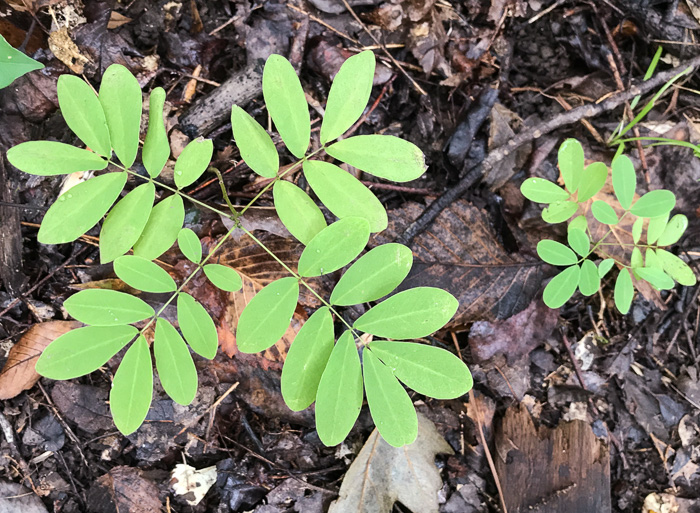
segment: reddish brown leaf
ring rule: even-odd
[[[87,496],[88,507],[90,511],[97,513],[104,513],[116,511],[123,513],[148,513],[161,511],[163,507],[159,499],[159,489],[153,482],[143,477],[142,473],[139,469],[123,466],[119,466],[110,470],[110,472],[98,478],[94,485],[89,490]]]

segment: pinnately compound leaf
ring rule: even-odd
[[[617,224],[619,220],[617,215],[614,209],[609,204],[602,200],[597,200],[592,203],[591,207],[591,211],[596,220],[604,224],[613,225]]]
[[[605,184],[608,174],[608,168],[603,162],[594,162],[587,166],[584,171],[579,183],[578,189],[577,202],[583,202],[589,200],[601,190]]]
[[[326,108],[320,131],[320,143],[324,144],[337,138],[347,131],[361,116],[369,100],[373,83],[375,67],[375,58],[372,51],[366,50],[356,55],[349,57],[342,65],[334,78],[328,97]]]
[[[369,348],[380,360],[389,367],[397,378],[407,386],[421,394],[438,399],[452,399],[460,397],[469,391],[473,385],[473,380],[470,372],[466,365],[456,356],[448,351],[441,348],[418,343],[377,340],[370,343]]]
[[[199,263],[202,258],[202,246],[199,238],[194,231],[188,228],[183,228],[178,234],[177,240],[180,250],[184,256],[194,263]]]
[[[632,280],[630,273],[627,269],[621,269],[616,281],[614,291],[614,301],[617,308],[623,315],[627,314],[630,308],[634,292]]]
[[[670,217],[669,213],[667,213],[658,217],[650,218],[647,229],[647,243],[652,244],[656,243],[658,239],[664,231],[666,227]]]
[[[604,259],[600,264],[598,268],[598,274],[601,279],[611,270],[615,263],[615,259]]]
[[[242,158],[249,168],[259,175],[266,178],[274,178],[277,174],[279,166],[279,157],[275,146],[271,138],[262,126],[243,109],[234,104],[231,114],[231,120],[234,139]]]
[[[142,161],[148,173],[152,178],[157,178],[170,157],[170,147],[163,118],[163,111],[166,95],[164,89],[160,87],[155,87],[150,94],[149,101],[148,126],[142,152]]]
[[[569,219],[578,209],[578,203],[571,201],[559,201],[551,204],[542,211],[542,219],[549,224],[554,224],[563,222]]]
[[[351,331],[345,331],[341,336],[333,349],[318,386],[315,409],[316,425],[319,438],[327,446],[333,446],[342,442],[348,435],[359,415],[362,406],[363,396],[362,374],[360,360]]]
[[[378,177],[397,182],[405,182],[417,179],[425,172],[426,168],[424,155],[420,149],[412,143],[394,136],[377,134],[355,136],[336,142],[327,148],[327,153],[337,159],[368,173]]]
[[[161,384],[166,393],[177,403],[183,405],[189,405],[196,395],[198,383],[197,371],[187,346],[175,328],[166,319],[158,318],[156,324],[153,348],[156,365]]]
[[[139,336],[137,340],[126,353],[114,377],[110,394],[110,409],[115,424],[119,431],[126,436],[137,430],[146,418],[151,403],[153,392],[153,383],[152,362],[148,344],[144,336]]]
[[[614,192],[620,204],[625,210],[629,209],[632,203],[636,189],[636,173],[633,165],[630,159],[625,155],[619,155],[612,161],[612,180]]]
[[[406,246],[395,243],[390,243],[375,247],[356,261],[343,275],[334,288],[330,298],[330,303],[334,305],[348,306],[377,300],[389,294],[403,281],[410,271],[413,261],[412,251]]]
[[[134,246],[133,250],[135,255],[151,260],[158,258],[174,244],[181,229],[184,221],[184,205],[181,196],[174,194],[156,204],[152,209],[147,223],[140,237]]]
[[[552,203],[569,199],[570,194],[557,185],[550,181],[542,178],[527,178],[522,184],[520,188],[522,194],[530,201],[541,203]]]
[[[363,369],[364,385],[371,416],[380,434],[389,445],[400,447],[413,443],[417,436],[417,415],[412,402],[406,391],[393,374],[391,370],[374,355],[371,350],[367,349],[363,352]]]
[[[543,300],[546,305],[551,308],[558,308],[564,305],[572,296],[575,292],[579,284],[581,268],[577,265],[572,265],[554,277],[546,286],[543,295]]]
[[[670,212],[675,205],[676,200],[674,194],[670,191],[663,189],[648,192],[632,205],[630,212],[635,215],[642,217],[653,218],[662,216]]]
[[[558,153],[558,165],[568,191],[573,194],[578,188],[584,169],[584,152],[580,142],[571,138],[564,141],[560,147]]]
[[[579,283],[579,291],[585,296],[590,296],[598,291],[600,287],[600,279],[598,270],[595,264],[589,260],[584,260],[581,265],[581,269]]]
[[[43,64],[29,57],[22,52],[12,47],[1,34],[0,36],[0,89],[5,88],[18,78],[23,75],[32,71],[44,68]]]
[[[656,267],[642,267],[635,270],[637,276],[647,281],[657,290],[671,290],[675,285],[674,280],[667,274],[663,270]]]
[[[117,276],[128,285],[136,289],[147,292],[158,293],[172,292],[177,289],[177,285],[171,276],[162,267],[147,259],[133,255],[125,255],[117,258],[114,262],[114,271]]]
[[[675,255],[659,247],[655,252],[665,272],[681,285],[688,286],[693,286],[697,283],[697,279],[693,271],[685,262]]]
[[[283,336],[289,325],[297,304],[299,292],[299,285],[297,279],[293,277],[287,277],[274,281],[267,285],[255,295],[244,309],[239,318],[236,335],[236,342],[239,350],[244,353],[255,353],[265,350],[274,344]]]
[[[331,273],[345,266],[357,257],[365,247],[369,239],[369,225],[364,218],[356,217],[348,217],[337,221],[321,231],[311,240],[300,256],[298,267],[299,274],[303,277],[311,277]]]
[[[682,214],[679,214],[670,219],[663,232],[659,237],[657,242],[658,246],[666,246],[674,244],[678,241],[685,231],[688,225],[688,220],[686,216]]]
[[[137,80],[125,66],[118,64],[113,64],[108,67],[103,76],[99,92],[99,99],[103,109],[109,130],[112,147],[122,164],[128,168],[134,163],[138,149],[142,108],[142,98],[140,86]]]
[[[209,139],[198,138],[192,141],[185,147],[175,163],[174,172],[174,180],[177,187],[181,189],[190,185],[200,178],[202,174],[206,171],[213,155],[213,142]]]
[[[186,293],[181,292],[178,296],[177,303],[177,314],[179,327],[185,339],[193,351],[205,358],[210,359],[214,358],[216,354],[218,346],[218,336],[215,324],[203,306],[196,301],[193,297]]]
[[[218,288],[229,292],[233,292],[241,289],[242,285],[242,280],[239,274],[233,269],[227,266],[219,264],[207,264],[203,266],[203,270],[208,279]]]
[[[128,325],[106,327],[88,326],[72,330],[55,339],[42,353],[36,364],[36,371],[42,376],[56,380],[63,380],[72,379],[89,374],[102,366],[132,340],[139,333],[135,327]]]
[[[407,339],[420,338],[431,334],[443,327],[454,315],[459,305],[457,300],[447,291],[431,287],[419,287],[403,291],[389,298],[370,309],[354,322],[354,328],[379,337],[395,339]]]
[[[109,263],[118,257],[127,253],[139,239],[149,218],[155,197],[155,185],[149,181],[137,187],[129,193],[114,206],[107,216],[101,229],[99,242],[100,254],[100,260],[102,264]]]
[[[310,140],[310,120],[309,109],[303,89],[292,64],[285,58],[277,54],[273,54],[268,57],[263,70],[262,87],[264,100],[271,117],[280,136],[291,153],[299,159],[303,158],[308,148]]]
[[[633,240],[634,244],[637,244],[641,238],[641,236],[643,229],[644,222],[644,218],[639,217],[635,220],[633,224],[632,231]]]
[[[67,312],[77,320],[86,324],[97,326],[115,326],[137,322],[149,318],[155,314],[153,308],[142,300],[129,294],[117,291],[105,289],[86,289],[75,294],[66,300],[63,305]]]
[[[96,225],[119,196],[126,182],[127,172],[115,172],[92,178],[76,185],[61,195],[46,213],[37,236],[38,241],[44,244],[59,244],[73,241]]]
[[[59,77],[57,84],[57,94],[62,115],[68,126],[88,148],[105,157],[111,157],[111,141],[103,109],[95,92],[84,80],[72,75],[64,74]]]
[[[568,247],[556,241],[544,239],[537,244],[537,252],[542,260],[552,265],[563,266],[574,265],[578,260],[578,258],[574,252]]]
[[[43,176],[52,176],[94,170],[101,170],[107,168],[108,162],[95,153],[59,142],[49,141],[28,141],[13,147],[7,151],[7,157],[11,164],[25,173]]]
[[[364,217],[368,222],[372,233],[383,231],[388,225],[387,213],[382,204],[370,190],[351,174],[332,164],[316,160],[310,160],[303,163],[304,174],[311,187],[323,204],[336,216],[341,219],[347,217]]]
[[[590,241],[588,235],[583,231],[579,229],[569,229],[567,233],[567,240],[570,247],[579,255],[583,257],[587,256],[590,251]]]
[[[274,206],[281,221],[293,236],[306,245],[322,230],[327,226],[324,215],[312,199],[299,187],[285,180],[278,180],[273,187]]]
[[[309,317],[297,334],[287,354],[281,376],[281,391],[285,402],[292,411],[302,411],[315,401],[320,380],[334,346],[334,334],[332,318],[328,307],[322,307]]]

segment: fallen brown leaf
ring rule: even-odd
[[[155,483],[143,477],[141,470],[125,466],[118,466],[113,468],[106,474],[98,478],[87,494],[88,510],[98,512],[116,511],[122,513],[149,513],[162,511],[163,507],[159,499],[159,490]]]

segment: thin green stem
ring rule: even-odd
[[[234,218],[240,217],[240,214],[236,211],[234,206],[231,202],[228,196],[222,174],[216,168],[212,167],[212,169],[216,175],[222,192],[222,195]]]

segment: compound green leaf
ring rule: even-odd
[[[614,192],[620,204],[625,210],[629,209],[632,203],[636,189],[636,173],[633,165],[630,159],[625,155],[619,155],[612,161],[612,180]]]
[[[170,147],[163,118],[163,111],[166,95],[164,89],[160,87],[156,87],[151,91],[149,99],[148,127],[142,150],[142,159],[144,166],[151,177],[156,178],[160,173],[170,157]]]
[[[368,242],[370,233],[369,224],[364,218],[356,217],[348,217],[337,221],[321,231],[311,240],[300,256],[298,267],[299,274],[303,277],[311,277],[331,273],[345,266],[357,257],[362,251]]]
[[[578,203],[571,201],[559,201],[551,204],[542,211],[542,219],[549,224],[554,224],[566,221],[578,210]]]
[[[670,191],[662,189],[648,192],[632,205],[630,212],[635,215],[642,217],[653,218],[665,215],[671,211],[675,205],[676,200],[674,194]]]
[[[334,346],[334,337],[333,322],[330,311],[326,306],[313,313],[299,331],[291,345],[284,363],[281,378],[281,391],[285,402],[292,411],[300,411],[305,409],[315,401],[320,380],[325,369]]]
[[[178,404],[187,405],[191,403],[197,393],[198,379],[197,372],[189,349],[175,328],[165,319],[157,318],[153,346],[155,361],[161,384],[166,393]]]
[[[546,305],[551,308],[558,308],[565,304],[573,295],[579,285],[581,269],[578,265],[572,265],[554,277],[546,286],[543,295],[543,300]]]
[[[158,258],[174,244],[181,229],[184,221],[184,205],[181,196],[176,193],[159,202],[153,207],[145,227],[140,237],[134,246],[133,251],[135,255],[151,260]]]
[[[631,254],[630,261],[630,266],[633,270],[644,266],[643,257],[641,251],[638,247],[634,247]]]
[[[632,227],[632,232],[633,240],[634,244],[637,244],[641,238],[642,230],[643,232],[644,218],[639,217],[635,220]]]
[[[590,241],[587,234],[583,231],[578,229],[569,229],[567,235],[567,240],[570,247],[574,249],[575,252],[584,257],[587,256],[590,251]]]
[[[325,112],[320,131],[320,141],[322,145],[337,138],[347,131],[361,116],[369,100],[373,83],[375,67],[375,58],[372,51],[366,50],[347,59],[340,68],[334,79],[329,93]]]
[[[666,246],[674,244],[678,241],[685,231],[688,225],[688,220],[686,216],[682,214],[678,214],[670,219],[663,232],[659,237],[657,243],[660,246]]]
[[[627,269],[621,269],[616,281],[614,291],[614,302],[619,311],[624,315],[628,313],[632,302],[634,292],[632,279],[630,274]]]
[[[108,162],[95,153],[66,144],[52,141],[28,141],[13,147],[7,151],[7,157],[11,164],[25,173],[43,176],[52,176],[77,172],[106,169]]]
[[[467,366],[457,356],[442,348],[416,343],[377,340],[370,343],[369,347],[371,351],[375,355],[391,369],[396,377],[408,387],[421,394],[438,399],[452,399],[460,397],[469,391],[473,385],[472,376]]]
[[[119,64],[113,64],[108,67],[103,76],[99,92],[99,100],[102,106],[108,126],[112,146],[117,156],[123,165],[128,168],[134,163],[138,149],[142,108],[142,98],[141,89],[137,80],[126,67]]]
[[[406,391],[389,368],[374,355],[371,350],[364,350],[363,355],[363,365],[364,385],[371,416],[379,432],[386,442],[395,447],[400,447],[413,443],[417,436],[417,415],[412,402]]]
[[[648,282],[657,290],[671,290],[675,285],[674,280],[660,268],[656,267],[642,267],[635,270],[635,274]]]
[[[213,155],[213,142],[209,139],[198,138],[192,141],[185,147],[175,163],[174,172],[174,180],[177,187],[181,189],[190,185],[200,178],[202,174],[206,171]]]
[[[579,291],[585,296],[591,296],[599,290],[600,286],[600,281],[599,272],[595,264],[589,260],[584,260],[581,266],[581,270],[579,282]]]
[[[580,143],[575,139],[570,138],[564,141],[560,147],[558,153],[558,165],[568,191],[573,194],[578,188],[584,169],[584,152]]]
[[[239,318],[236,335],[236,342],[239,350],[244,353],[255,353],[265,350],[274,344],[282,337],[289,326],[296,307],[299,293],[299,283],[295,277],[287,277],[272,282],[259,291],[245,307]]]
[[[110,394],[110,409],[115,424],[119,431],[126,436],[134,432],[141,426],[147,415],[150,407],[153,393],[153,383],[152,362],[148,344],[144,336],[139,336],[137,340],[127,351],[114,377]]]
[[[273,187],[273,196],[275,208],[281,221],[293,236],[306,245],[322,230],[327,226],[324,215],[312,199],[299,187],[285,180],[278,180]]]
[[[384,338],[399,339],[410,339],[424,337],[433,333],[443,327],[454,315],[459,305],[457,300],[447,291],[431,287],[419,287],[407,290],[394,295],[372,308],[355,321],[353,328]]]
[[[234,139],[242,158],[252,171],[265,178],[274,178],[277,174],[279,167],[279,157],[275,146],[270,136],[260,124],[242,108],[233,105],[231,115],[231,120]]]
[[[115,172],[92,178],[73,187],[61,195],[46,213],[37,236],[38,241],[44,244],[59,244],[73,241],[84,234],[98,223],[116,200],[124,187],[128,174],[124,172]]]
[[[611,270],[615,263],[615,259],[604,259],[600,264],[598,268],[598,274],[601,279]]]
[[[308,148],[310,139],[310,120],[309,109],[303,89],[292,64],[285,58],[280,55],[273,54],[268,57],[264,67],[262,82],[263,97],[269,113],[280,136],[291,153],[299,159],[303,158]]]
[[[564,201],[570,198],[570,194],[557,185],[550,181],[542,178],[527,178],[522,184],[520,188],[522,194],[530,201],[541,203],[554,203],[558,201]]]
[[[74,294],[64,302],[65,309],[71,316],[83,323],[96,326],[115,326],[134,323],[148,318],[154,315],[154,309],[142,300],[127,293],[106,289],[87,289]]]
[[[214,358],[216,354],[218,346],[218,336],[215,324],[203,306],[187,293],[179,293],[177,301],[177,314],[179,327],[185,339],[193,351],[205,358],[210,359]]]
[[[208,279],[217,287],[225,291],[232,292],[242,289],[242,280],[239,274],[233,269],[227,266],[219,264],[205,264],[203,270]]]
[[[97,96],[91,87],[84,80],[72,75],[64,74],[59,77],[57,84],[57,94],[61,112],[67,125],[86,146],[97,153],[105,157],[111,157],[111,143],[104,112]]]
[[[104,264],[112,261],[116,258],[127,253],[138,240],[142,233],[149,218],[155,197],[155,185],[149,182],[138,186],[117,203],[107,216],[103,224],[100,234],[99,246],[100,250],[100,261]]]
[[[653,248],[647,248],[646,255],[646,263],[645,267],[654,267],[663,270],[663,266],[656,253]]]
[[[578,258],[574,252],[568,247],[556,241],[544,239],[537,244],[537,252],[542,260],[552,265],[562,266],[575,264],[578,260]]]
[[[584,171],[579,183],[577,201],[582,202],[587,201],[597,194],[604,187],[608,174],[608,168],[603,162],[594,162],[587,166]]]
[[[666,227],[669,220],[670,215],[671,214],[667,213],[661,216],[649,219],[649,223],[647,229],[647,244],[654,244],[658,239],[664,231]]]
[[[588,231],[588,225],[587,218],[583,215],[579,215],[570,222],[568,226],[567,231],[574,230],[579,230],[585,233]]]
[[[5,88],[18,78],[23,75],[32,71],[44,68],[44,65],[32,59],[20,51],[12,47],[1,34],[0,37],[0,89]]]
[[[193,230],[184,227],[178,234],[177,240],[180,250],[184,256],[194,263],[199,263],[202,258],[202,246],[200,240]]]
[[[675,255],[663,249],[656,249],[656,254],[665,272],[681,285],[688,286],[693,286],[697,283],[697,279],[693,271],[685,262]]]
[[[596,220],[604,224],[613,225],[617,224],[619,220],[617,215],[614,209],[609,204],[602,200],[597,200],[592,203],[591,207],[591,211]]]
[[[162,268],[151,261],[139,256],[131,255],[125,255],[117,258],[114,262],[114,271],[117,276],[128,285],[136,289],[147,292],[156,293],[162,293],[175,291],[178,287],[172,277]]]
[[[377,300],[389,294],[403,281],[410,271],[413,261],[412,251],[406,246],[395,243],[390,243],[375,247],[355,262],[343,275],[334,288],[330,298],[330,303],[334,305],[347,306]]]
[[[378,177],[397,182],[406,182],[419,178],[427,169],[422,151],[414,144],[394,136],[376,134],[355,136],[336,142],[327,148],[327,153],[337,159],[368,173]]]
[[[374,233],[386,229],[388,223],[386,210],[374,194],[354,176],[335,165],[326,162],[315,160],[311,160],[303,163],[304,174],[309,184],[323,204],[338,218],[353,217],[364,217],[370,225],[370,231]]]
[[[319,438],[327,446],[333,446],[342,442],[348,435],[359,415],[362,406],[363,396],[363,387],[361,366],[359,357],[351,331],[345,331],[341,336],[333,349],[318,386],[315,409],[316,425]]]
[[[132,340],[139,333],[135,327],[128,325],[106,327],[88,326],[72,330],[55,339],[42,353],[36,364],[36,371],[42,376],[56,380],[62,380],[73,379],[91,373],[102,366]]]

